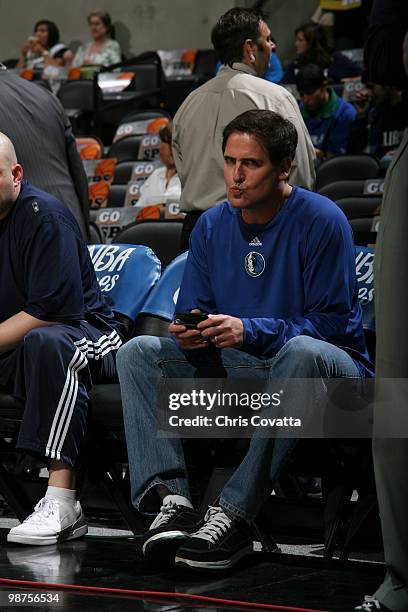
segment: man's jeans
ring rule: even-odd
[[[119,349],[117,356],[117,367],[121,388],[124,419],[128,451],[133,506],[147,514],[158,514],[159,498],[153,487],[160,484],[165,485],[172,493],[190,497],[181,438],[157,438],[158,423],[157,390],[161,378],[193,378],[195,370],[171,339],[148,336],[141,336],[133,339]],[[222,360],[229,378],[313,378],[322,379],[332,377],[360,378],[359,371],[352,359],[345,351],[331,344],[305,336],[299,336],[292,339],[271,359],[260,359],[236,349],[222,349]],[[246,455],[222,490],[219,503],[226,510],[248,520],[253,520],[270,494],[279,469],[296,442],[294,439],[280,439],[253,437]]]

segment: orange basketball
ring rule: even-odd
[[[182,64],[188,64],[193,65],[195,61],[196,57],[197,51],[196,49],[188,49],[183,52],[181,56],[180,61]]]
[[[81,160],[95,160],[100,159],[101,155],[100,146],[97,144],[89,144],[87,145],[82,147],[79,152]]]
[[[33,80],[33,70],[31,69],[23,69],[20,74],[21,77],[27,80]]]
[[[141,209],[136,218],[137,221],[148,219],[160,219],[161,215],[161,211],[163,206],[162,204],[157,204],[159,205],[153,205],[147,206]]]
[[[134,77],[135,73],[133,72],[121,72],[116,76],[116,80],[128,79],[132,79]]]
[[[69,70],[68,76],[68,80],[79,80],[81,77],[81,68],[79,67],[74,67]]]
[[[88,193],[90,205],[91,208],[97,208],[106,207],[109,194],[109,182],[101,181],[96,183],[91,183],[88,187]]]
[[[150,121],[147,127],[147,133],[150,134],[157,134],[169,121],[169,119],[164,117],[159,117],[161,118],[152,119],[154,120]]]
[[[100,176],[103,180],[108,181],[112,181],[116,166],[116,158],[110,158],[101,160],[97,165],[94,172],[95,176]]]

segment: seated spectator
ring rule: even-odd
[[[175,311],[205,312],[209,316],[192,330],[176,321],[168,326],[175,339],[147,336],[136,337],[119,349],[117,361],[126,433],[133,504],[140,512],[156,517],[141,541],[145,556],[171,557],[177,565],[213,570],[232,567],[241,557],[252,551],[253,535],[252,523],[271,492],[278,473],[294,444],[294,440],[253,436],[246,455],[223,488],[214,506],[209,507],[204,518],[192,505],[181,437],[157,437],[159,424],[157,403],[160,381],[167,378],[192,378],[204,363],[207,376],[210,362],[230,378],[254,378],[261,382],[273,378],[319,379],[318,390],[308,402],[306,388],[294,391],[289,384],[285,393],[284,415],[305,414],[325,399],[326,379],[331,376],[353,378],[359,387],[361,378],[373,374],[365,345],[356,279],[354,248],[351,228],[341,210],[330,199],[287,183],[297,144],[297,131],[292,123],[277,113],[265,110],[249,110],[234,118],[223,130],[224,175],[229,199],[201,214],[191,235],[189,253]]]
[[[145,207],[154,204],[163,204],[167,199],[172,198],[176,201],[180,201],[181,189],[181,184],[177,172],[172,152],[172,125],[170,122],[160,129],[159,136],[161,141],[160,146],[160,159],[164,166],[155,170],[147,179],[140,189],[140,197],[137,203],[137,207]]]
[[[87,44],[80,46],[74,57],[72,65],[76,67],[86,65],[96,65],[107,66],[121,62],[121,52],[119,44],[116,40],[113,40],[114,30],[109,13],[101,10],[94,10],[89,13],[87,18],[91,33],[92,41]]]
[[[44,458],[49,470],[49,485],[44,498],[40,500],[29,517],[9,532],[8,541],[22,544],[46,545],[82,537],[88,530],[74,487],[74,469],[87,427],[89,394],[92,384],[102,379],[115,377],[115,352],[122,343],[121,325],[116,321],[100,290],[86,243],[82,239],[79,227],[69,210],[56,198],[23,180],[23,168],[17,161],[14,148],[8,137],[0,132],[0,295],[0,386],[8,388],[13,395],[26,403],[16,447]]]
[[[327,40],[327,35],[324,28],[319,24],[311,22],[301,26],[295,30],[295,46],[297,57],[288,67],[282,79],[282,83],[295,83],[298,70],[303,66],[307,64],[316,64],[325,70],[325,75],[330,81],[339,82],[346,78],[355,77],[361,75],[361,70],[358,66],[339,51],[333,51],[330,47]]]
[[[25,69],[34,69],[42,72],[46,66],[63,66],[70,63],[73,56],[71,51],[64,44],[59,42],[59,32],[58,28],[54,22],[47,20],[40,20],[35,24],[33,37],[31,35],[21,48],[20,55],[16,68]]]
[[[357,112],[357,118],[353,130],[349,150],[353,152],[365,152],[381,158],[391,153],[398,147],[402,140],[404,131],[408,126],[408,118],[405,105],[402,98],[402,90],[398,87],[383,85],[367,82],[365,91],[358,92],[353,103]]]
[[[308,64],[300,69],[295,79],[301,100],[300,107],[301,112],[315,148],[317,157],[321,159],[331,155],[342,154],[346,153],[352,127],[356,117],[357,113],[354,107],[337,96],[334,90],[328,86],[323,70],[318,65]]]

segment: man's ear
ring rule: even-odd
[[[14,187],[17,188],[21,183],[23,179],[23,167],[18,163],[17,163],[13,166],[12,171]]]
[[[251,39],[246,39],[243,46],[243,60],[247,62],[248,63],[252,63],[254,62],[256,58],[255,51],[256,46],[253,40]]]
[[[281,170],[279,176],[279,180],[287,181],[289,177],[291,168],[292,166],[292,160],[288,159],[286,159],[281,162]]]

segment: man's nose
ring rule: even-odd
[[[243,168],[241,164],[240,163],[236,163],[234,169],[233,178],[235,183],[239,183],[243,181],[244,179],[243,172]]]

